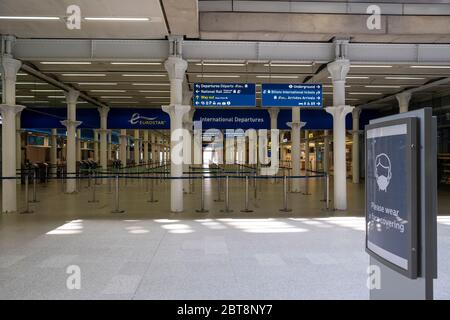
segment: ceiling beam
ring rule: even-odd
[[[65,91],[74,90],[79,91],[79,90],[68,85],[43,73],[37,69],[34,68],[27,64],[23,63],[20,69],[35,77],[56,87]],[[106,107],[106,105],[84,93],[80,91],[79,97],[84,100],[94,105],[101,107]]]

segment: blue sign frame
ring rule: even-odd
[[[262,99],[261,103],[262,107],[296,107],[316,108],[323,107],[323,93],[321,84],[274,84],[262,84],[261,91],[261,95]]]
[[[193,93],[193,106],[197,108],[202,107],[256,107],[256,85],[249,83],[195,83]]]

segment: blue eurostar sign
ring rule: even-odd
[[[262,84],[262,107],[292,107],[296,106],[305,107],[323,107],[323,98],[322,85],[318,84]]]
[[[256,107],[256,97],[255,84],[231,83],[194,83],[193,102],[194,107]]]

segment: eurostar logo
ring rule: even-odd
[[[148,117],[142,116],[138,113],[134,113],[129,120],[130,124],[135,125],[139,124],[140,125],[162,125],[166,122],[163,120],[155,120],[159,117]]]

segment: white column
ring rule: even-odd
[[[329,130],[324,130],[324,144],[323,163],[323,168],[324,172],[329,173],[329,164],[330,156],[329,158],[330,146],[330,141]]]
[[[143,160],[146,166],[147,165],[149,164],[149,134],[148,130],[143,130]]]
[[[126,150],[126,164],[131,158],[131,153],[130,149],[131,141],[129,137],[127,137]]]
[[[108,131],[107,136],[108,141],[107,148],[107,161],[111,160],[112,158],[112,131]]]
[[[2,175],[5,177],[16,177],[16,140],[17,136],[16,127],[16,115],[25,108],[15,104],[16,96],[16,75],[22,63],[18,60],[14,59],[10,56],[6,54],[2,56],[1,65],[2,73],[1,71],[3,87],[2,102],[0,108],[2,119]],[[13,212],[17,211],[17,204],[16,181],[12,179],[2,179],[2,212]]]
[[[120,139],[119,154],[119,158],[121,162],[121,166],[124,167],[127,165],[127,141],[128,141],[126,129],[121,129],[120,132]]]
[[[301,144],[300,130],[306,123],[300,121],[300,107],[292,107],[292,122],[287,124],[291,126],[291,151],[292,173],[293,176],[299,176],[301,171],[300,152],[300,142]],[[300,193],[300,179],[291,179],[292,183],[291,191],[296,193]]]
[[[76,161],[81,161],[82,157],[81,146],[81,129],[77,129],[76,132]]]
[[[309,171],[311,170],[310,161],[309,142],[309,130],[305,130],[304,135],[305,133],[305,171],[306,175],[309,175]]]
[[[360,163],[359,158],[360,160],[359,153],[360,153],[359,146],[359,118],[361,110],[360,108],[356,108],[352,110],[353,126],[353,130],[352,135],[353,133],[352,152],[352,177],[353,183],[358,184],[360,181]]]
[[[184,114],[190,110],[190,105],[182,105],[182,87],[187,67],[187,62],[178,56],[169,56],[165,63],[165,67],[168,73],[171,91],[170,96],[170,106],[163,106],[163,110],[169,114],[170,118],[170,128],[171,172],[171,177],[173,178],[182,177],[183,171],[183,143],[182,122]],[[183,205],[183,183],[181,179],[171,179],[171,212],[182,212],[184,208]]]
[[[246,131],[246,135],[248,136],[248,162],[250,165],[257,164],[258,147],[257,144],[258,138],[257,131],[253,129],[250,129]]]
[[[93,132],[94,141],[94,145],[93,160],[98,163],[99,159],[99,154],[98,137],[98,133],[97,129],[94,129]]]
[[[412,96],[410,92],[403,92],[398,94],[397,93],[396,97],[398,101],[399,105],[399,113],[401,113],[408,112],[409,108],[409,104],[411,97]]]
[[[271,130],[274,130],[278,129],[277,121],[279,112],[279,108],[269,108],[268,111],[270,116],[271,124]],[[279,143],[275,143],[277,142],[271,140],[271,160],[272,166],[271,164],[272,167],[274,163],[279,163],[278,159],[276,159],[279,155],[279,150],[275,150],[275,147],[279,149]],[[275,179],[270,179],[271,183],[275,183]]]
[[[57,163],[57,129],[53,128],[52,130],[51,128],[51,134],[50,138],[51,140],[50,159],[51,171],[52,175],[56,175],[57,171],[57,167],[56,169]]]
[[[22,145],[21,132],[21,112],[17,112],[16,117],[16,165],[16,169],[21,169],[22,160],[21,157],[21,149]],[[21,180],[17,178],[16,182],[17,184],[21,184]]]
[[[104,172],[108,171],[107,170],[108,160],[108,156],[107,151],[108,153],[107,138],[108,133],[107,124],[107,118],[109,110],[109,108],[107,107],[101,107],[103,108],[98,108],[98,111],[100,115],[100,131],[99,129],[100,137],[100,166]],[[103,184],[108,183],[106,179],[102,179]]]
[[[327,67],[332,78],[333,86],[333,107],[326,107],[326,111],[333,116],[333,140],[334,174],[334,206],[336,210],[347,210],[347,205],[346,161],[345,154],[346,149],[345,140],[346,136],[345,119],[346,115],[353,110],[353,107],[345,105],[345,79],[350,67],[350,63],[349,60],[340,58],[331,63]]]
[[[71,90],[66,92],[67,112],[67,120],[60,122],[67,127],[67,143],[66,147],[67,151],[66,160],[66,165],[67,177],[69,178],[66,183],[66,193],[72,193],[76,192],[76,179],[70,179],[70,177],[75,177],[76,168],[77,146],[76,127],[82,123],[80,121],[76,121],[76,105],[79,94],[79,91]]]
[[[191,109],[190,111],[184,114],[183,119],[183,172],[189,172],[193,159],[192,145],[193,133],[193,115],[195,110]],[[183,183],[183,188],[185,193],[188,193],[189,189],[189,180],[184,178]],[[191,91],[188,99],[185,94],[183,98],[184,102],[189,103],[192,93]],[[186,178],[190,175],[184,173],[184,177]]]
[[[134,163],[137,165],[141,164],[140,163],[140,133],[138,129],[134,130]]]

